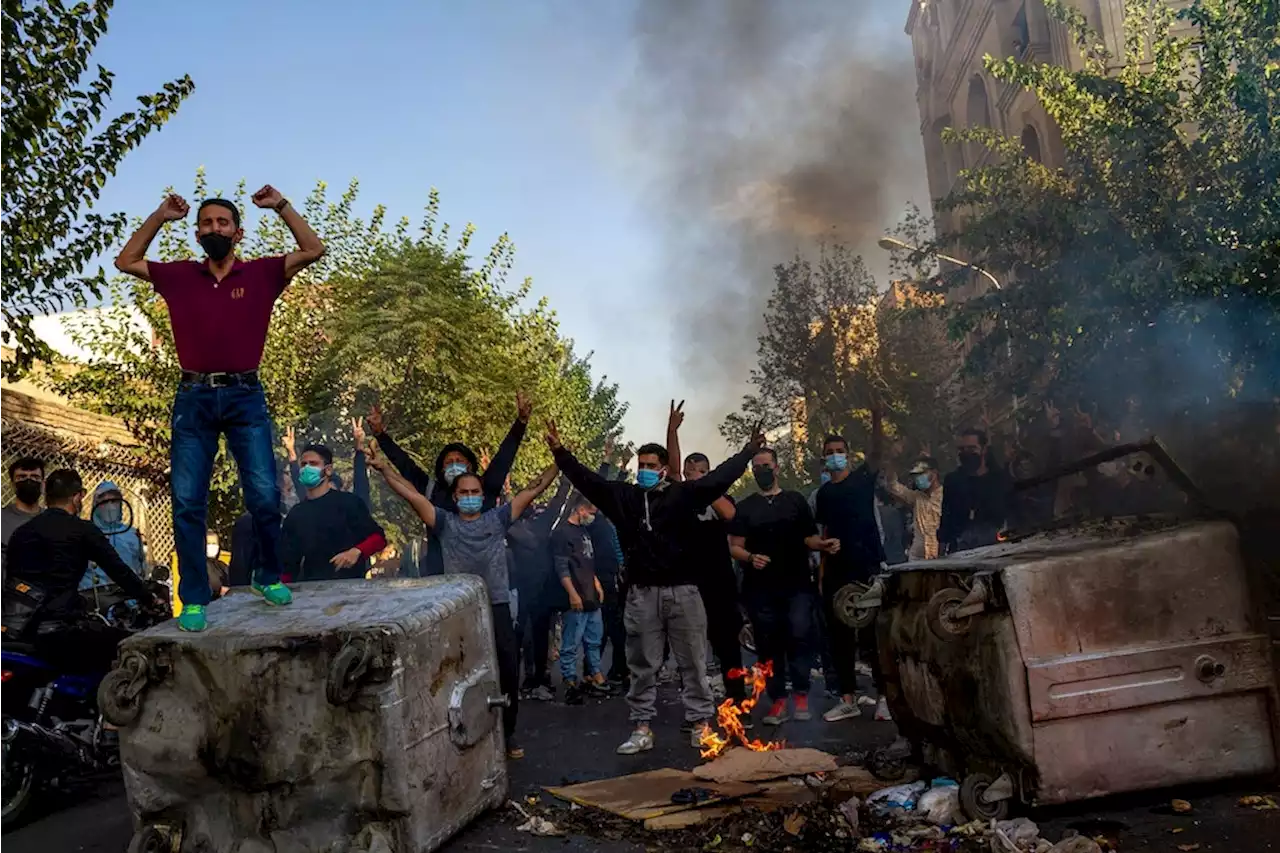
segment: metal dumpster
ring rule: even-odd
[[[323,582],[297,585],[292,606],[272,609],[251,593],[238,590],[209,607],[210,627],[205,633],[184,634],[171,622],[128,639],[99,694],[105,717],[119,726],[124,778],[137,829],[130,851],[182,851],[186,853],[423,853],[434,849],[487,808],[503,802],[507,785],[491,612],[483,582],[463,575],[419,580]]]
[[[1235,526],[1225,521],[1160,524],[1130,519],[1035,535],[930,561],[903,564],[884,577],[876,626],[886,695],[900,732],[922,750],[924,758],[962,778],[962,803],[971,817],[1000,817],[1014,798],[1033,803],[1057,803],[1134,790],[1266,773],[1278,767],[1273,723],[1276,695],[1268,637],[1255,623]]]

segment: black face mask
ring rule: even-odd
[[[959,454],[959,464],[961,469],[967,473],[972,473],[977,471],[981,466],[981,456],[977,453],[967,453],[963,452]]]
[[[769,490],[774,486],[776,479],[776,474],[774,470],[767,466],[758,466],[753,468],[753,476],[758,486],[763,490]]]
[[[210,232],[200,236],[198,242],[209,258],[214,261],[220,261],[227,257],[233,247],[233,242],[231,238],[214,232]]]
[[[38,503],[42,493],[42,482],[31,480],[23,480],[15,483],[15,494],[18,500],[23,503],[29,505]]]

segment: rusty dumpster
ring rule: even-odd
[[[960,777],[963,806],[973,819],[1005,815],[1011,802],[1058,803],[1122,792],[1269,773],[1278,767],[1274,721],[1276,694],[1269,639],[1251,604],[1235,526],[1227,521],[1167,522],[1119,519],[1000,543],[932,561],[903,564],[880,579],[876,627],[885,694],[900,731],[930,762]]]
[[[292,606],[272,609],[247,590],[235,591],[209,607],[210,628],[201,634],[181,633],[172,621],[124,641],[116,667],[99,692],[105,717],[120,727],[121,756],[127,792],[137,828],[130,850],[232,853],[429,853],[487,808],[505,801],[507,783],[492,618],[484,583],[472,575],[415,580],[317,582],[297,585]]]

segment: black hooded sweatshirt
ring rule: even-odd
[[[696,534],[697,515],[725,493],[742,476],[756,451],[750,445],[699,480],[674,483],[666,480],[649,491],[635,484],[608,480],[585,467],[563,447],[554,452],[555,460],[563,475],[615,525],[624,556],[629,585],[666,587],[696,584],[703,570],[687,547]]]
[[[474,452],[466,445],[455,443],[446,445],[437,456],[434,468],[435,478],[434,489],[432,479],[385,431],[376,435],[379,447],[398,472],[421,494],[428,496],[435,507],[457,514],[457,504],[443,477],[443,459],[451,450],[457,450],[468,459],[472,471],[479,472],[479,462]],[[517,418],[499,447],[488,468],[480,472],[484,496],[483,511],[495,508],[528,426]],[[443,558],[439,542],[427,531],[427,546],[420,570],[423,577],[443,574]]]

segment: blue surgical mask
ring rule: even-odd
[[[833,472],[837,472],[845,470],[848,465],[848,458],[846,454],[842,453],[835,453],[826,456],[824,461],[827,470]]]
[[[925,491],[929,489],[931,485],[931,476],[927,473],[914,475],[914,483],[916,490]]]
[[[299,474],[299,481],[305,488],[313,488],[319,485],[323,479],[323,468],[319,466],[309,465],[301,467]]]
[[[457,504],[459,509],[462,514],[471,515],[477,514],[481,512],[483,505],[484,496],[476,495],[468,495],[457,498]]]
[[[660,482],[661,478],[659,471],[651,469],[638,469],[636,477],[637,484],[642,488],[650,489],[656,486]]]
[[[459,476],[468,472],[468,466],[464,463],[459,463],[455,462],[445,466],[443,472],[446,483],[451,484]]]

